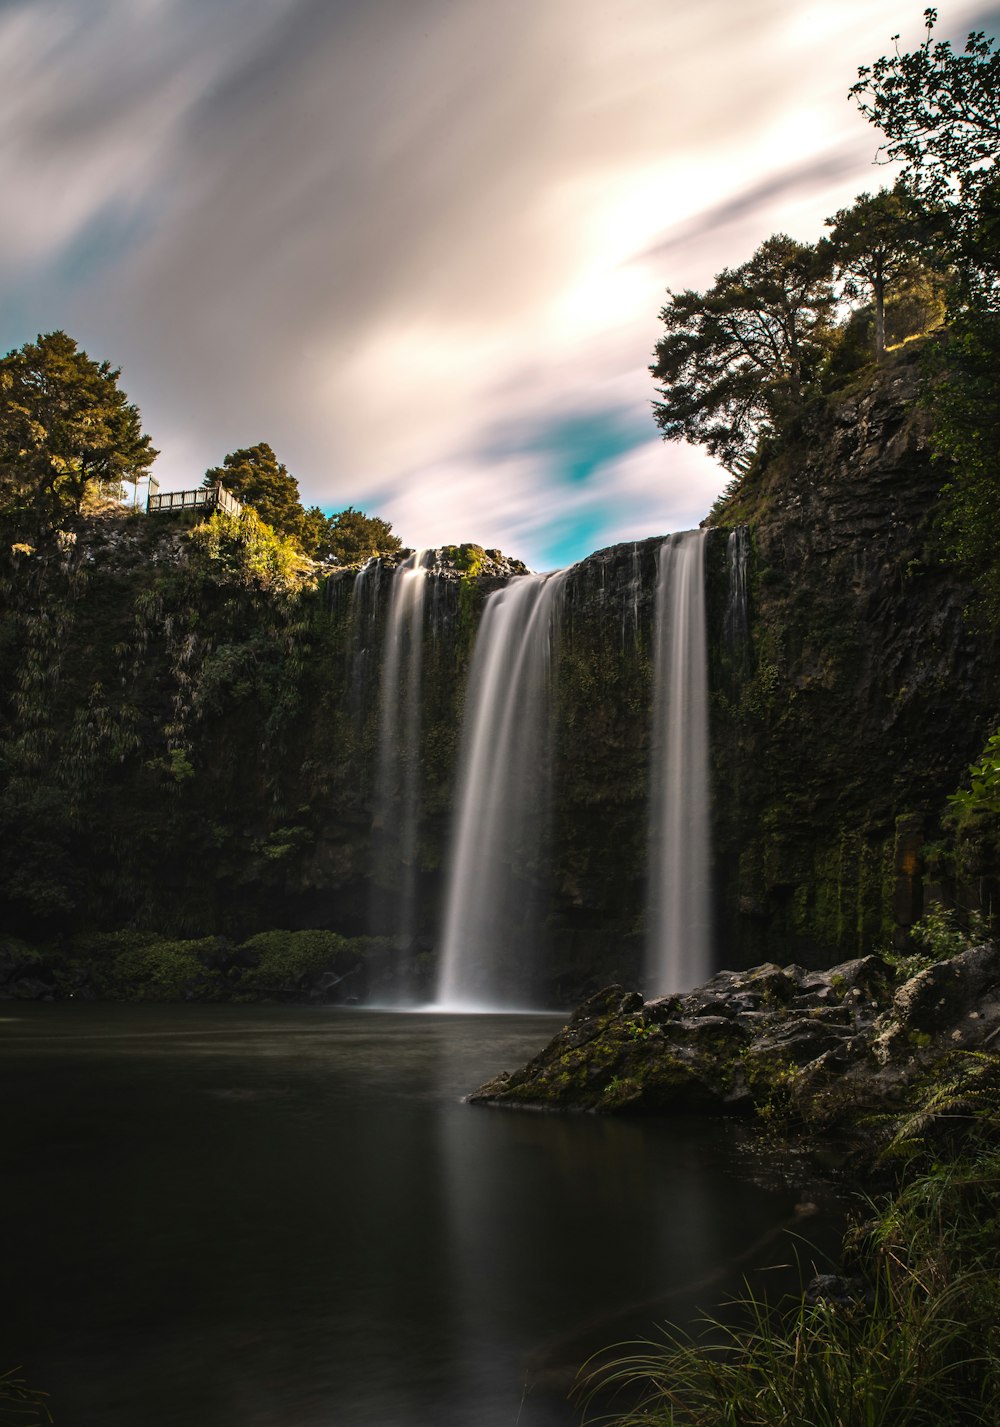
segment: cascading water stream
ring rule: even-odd
[[[424,611],[428,574],[424,566],[430,552],[421,550],[408,557],[394,572],[384,640],[379,703],[379,736],[375,791],[374,841],[375,861],[371,923],[373,931],[393,936],[400,947],[408,947],[415,932],[416,856],[420,801],[421,680],[423,656]]]
[[[750,548],[750,535],[748,526],[739,526],[730,533],[727,543],[728,584],[729,588],[727,609],[724,624],[725,638],[731,650],[740,650],[747,644],[749,637],[748,569]]]
[[[351,601],[349,633],[347,643],[347,672],[351,717],[359,728],[364,719],[365,691],[368,685],[368,666],[372,656],[373,635],[377,622],[382,571],[382,566],[378,557],[372,557],[354,574]]]
[[[661,995],[690,990],[711,976],[708,695],[705,598],[704,531],[693,531],[672,535],[659,551],[656,599],[653,770],[650,853],[650,934],[647,949],[647,995]]]
[[[549,815],[550,726],[549,691],[552,652],[567,570],[548,575],[519,576],[488,598],[480,625],[470,675],[460,763],[458,808],[450,859],[436,1005],[448,1010],[507,1010],[536,1008],[534,946],[540,895],[538,868]]]

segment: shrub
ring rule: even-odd
[[[194,993],[204,995],[210,976],[198,958],[199,951],[214,951],[219,945],[214,937],[195,940],[154,940],[142,945],[134,945],[119,953],[101,978],[105,983],[102,988],[129,1000],[178,1000]]]
[[[245,971],[241,981],[244,988],[262,991],[276,991],[300,987],[308,978],[328,970],[344,969],[347,963],[357,959],[359,943],[326,930],[309,930],[301,931],[273,930],[255,935],[242,945],[241,951],[257,958],[256,966]]]

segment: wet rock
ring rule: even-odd
[[[938,1059],[957,1048],[1000,1045],[1000,950],[984,945],[931,967],[896,988],[891,967],[878,956],[860,957],[820,973],[769,964],[742,973],[722,972],[687,996],[667,996],[644,1004],[638,994],[615,984],[592,996],[540,1054],[519,1070],[496,1077],[469,1097],[473,1102],[596,1110],[605,1113],[656,1113],[691,1110],[736,1114],[763,1107],[816,1130],[844,1125],[898,1103],[911,1082]]]
[[[812,1278],[806,1287],[804,1295],[805,1301],[810,1304],[828,1303],[840,1307],[852,1307],[866,1303],[866,1288],[861,1280],[841,1275],[831,1274],[818,1274]]]
[[[804,992],[828,991],[840,997],[845,997],[851,991],[858,990],[870,996],[883,994],[893,981],[891,968],[880,956],[872,954],[841,963],[827,971],[806,974],[801,983]]]
[[[968,1013],[984,991],[997,985],[1000,980],[1000,951],[994,946],[986,945],[972,948],[950,959],[927,968],[908,980],[895,994],[892,1005],[893,1017],[903,1026],[925,1031],[935,1031]]]
[[[634,991],[628,991],[620,985],[611,985],[593,994],[574,1010],[570,1021],[570,1025],[619,1012],[624,1013],[641,1008],[644,1003],[641,995]]]
[[[850,1033],[843,1028],[815,1019],[796,1019],[779,1024],[769,1032],[759,1037],[747,1052],[748,1058],[756,1059],[769,1057],[782,1058],[786,1064],[805,1065],[832,1049],[842,1045]]]

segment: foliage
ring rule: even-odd
[[[248,506],[238,516],[218,510],[191,531],[190,544],[196,558],[213,581],[257,590],[278,592],[292,590],[300,583],[306,569],[297,545],[274,530]]]
[[[299,499],[298,483],[265,442],[226,455],[222,466],[209,469],[205,474],[203,485],[210,486],[220,481],[246,505],[252,507],[267,524],[280,534],[286,536],[307,556],[316,560],[331,560],[345,564],[361,562],[374,555],[393,553],[401,548],[401,540],[391,533],[391,524],[380,518],[367,515],[351,507],[328,517],[317,505],[304,510]]]
[[[205,979],[205,969],[197,953],[214,951],[217,945],[215,937],[195,940],[153,940],[144,945],[134,945],[116,955],[105,971],[105,991],[124,996],[130,1000],[179,1000],[195,994]]]
[[[649,369],[660,383],[661,402],[654,403],[655,418],[666,439],[683,439],[703,446],[732,473],[745,469],[761,437],[799,410],[804,392],[832,341],[831,317],[834,304],[828,259],[817,249],[780,234],[768,239],[742,267],[724,270],[705,294],[689,290],[673,294],[660,314],[667,331],[656,347],[656,363]]]
[[[323,973],[335,973],[332,980],[356,970],[370,954],[387,954],[390,943],[378,938],[350,938],[325,929],[263,931],[238,944],[222,936],[173,937],[133,928],[112,932],[79,934],[42,953],[29,948],[17,958],[23,967],[38,963],[39,973],[54,982],[59,995],[74,994],[85,985],[104,999],[135,1001],[219,1000],[250,1000],[300,994],[310,988]]]
[[[873,1118],[871,1127],[881,1144],[877,1155],[880,1162],[904,1159],[910,1164],[940,1162],[946,1159],[953,1146],[975,1132],[995,1137],[1000,1127],[1000,1056],[982,1051],[955,1051],[933,1066],[931,1073],[916,1084],[908,1095],[906,1104],[889,1115]]]
[[[303,511],[297,537],[299,544],[306,555],[314,559],[324,559],[329,552],[328,536],[329,532],[329,519],[319,507],[313,506]]]
[[[911,53],[895,53],[859,70],[859,81],[850,89],[864,115],[887,137],[881,151],[887,160],[903,163],[906,183],[929,210],[946,210],[950,222],[954,256],[960,267],[966,290],[995,308],[1000,248],[1000,202],[995,171],[1000,145],[998,98],[1000,91],[1000,53],[982,31],[969,33],[963,53],[956,53],[949,42],[932,39],[937,10],[925,9],[926,35],[924,43]]]
[[[472,543],[465,543],[459,546],[452,545],[441,547],[441,559],[451,562],[455,569],[463,575],[472,578],[482,573],[488,554],[482,547]],[[489,552],[495,558],[499,552]]]
[[[319,558],[331,557],[341,564],[356,564],[378,555],[392,554],[402,549],[402,541],[392,531],[391,524],[383,519],[367,515],[349,506],[344,510],[329,517],[325,529],[316,538],[315,546],[309,551]]]
[[[297,536],[301,529],[303,517],[297,481],[278,460],[272,448],[263,442],[249,448],[242,448],[225,456],[221,467],[211,468],[205,472],[203,486],[210,487],[220,482],[245,505],[249,506],[274,530],[284,535]]]
[[[960,812],[982,813],[992,816],[1000,815],[1000,730],[990,736],[980,757],[969,769],[969,787],[959,790],[950,796],[948,801],[952,808]]]
[[[53,1422],[47,1403],[48,1393],[30,1386],[20,1374],[20,1369],[16,1368],[0,1374],[0,1427],[42,1427]]]
[[[667,1333],[665,1344],[621,1359],[592,1386],[645,1386],[640,1406],[615,1421],[634,1427],[683,1423],[698,1427],[929,1427],[955,1418],[947,1415],[957,1406],[952,1384],[961,1375],[954,1361],[965,1348],[951,1293],[923,1294],[911,1279],[901,1284],[886,1272],[879,1281],[873,1306],[801,1299],[793,1310],[774,1308],[752,1295],[730,1306],[742,1321],[739,1325],[708,1319],[705,1333],[698,1341]],[[975,1402],[967,1389],[961,1397]]]
[[[346,956],[356,955],[357,944],[333,932],[322,930],[289,931],[275,930],[259,933],[244,943],[242,950],[257,961],[256,966],[244,973],[242,984],[253,989],[267,992],[297,987],[311,975],[329,970]]]
[[[802,1294],[790,1303],[772,1304],[751,1293],[730,1306],[726,1320],[708,1319],[699,1337],[665,1331],[662,1343],[638,1343],[606,1364],[595,1360],[581,1382],[580,1395],[594,1406],[612,1391],[625,1392],[635,1405],[600,1419],[628,1427],[878,1427],[935,1427],[939,1424],[995,1424],[994,1395],[1000,1382],[1000,1158],[988,1148],[914,1178],[868,1223],[851,1235],[846,1246],[856,1278],[843,1281],[838,1297]]]
[[[925,209],[917,203],[900,183],[891,190],[882,189],[875,195],[861,194],[850,207],[840,210],[826,222],[831,231],[828,243],[837,276],[846,280],[844,296],[850,299],[859,296],[859,286],[870,291],[875,308],[874,346],[877,357],[884,353],[886,345],[885,303],[889,290],[909,279],[911,284],[916,279],[933,240],[933,226]]]
[[[935,907],[918,920],[911,929],[911,939],[918,947],[923,948],[932,963],[951,958],[982,942],[988,933],[988,926],[980,914],[973,912],[967,916],[965,926],[961,925],[957,913],[953,910]]]
[[[960,317],[951,330],[947,344],[938,355],[938,369],[931,399],[935,453],[949,461],[953,473],[944,487],[940,523],[946,552],[973,580],[975,592],[969,611],[975,622],[990,629],[1000,624],[1000,395],[996,376],[1000,366],[1000,316],[969,311]]]
[[[113,489],[143,476],[158,454],[141,428],[141,415],[117,384],[121,372],[106,361],[94,362],[65,332],[57,331],[41,336],[0,360],[0,511],[34,527],[56,524],[65,514],[79,512],[88,491],[98,484]]]
[[[1000,188],[996,166],[1000,148],[1000,50],[980,31],[969,34],[963,54],[933,37],[936,10],[927,9],[925,42],[913,52],[892,54],[862,68],[851,91],[864,115],[887,137],[881,153],[905,166],[901,182],[928,214],[934,214],[944,250],[958,276],[952,303],[954,323],[947,342],[936,349],[937,369],[931,400],[934,450],[952,464],[954,475],[945,487],[941,519],[946,553],[974,580],[978,590],[970,613],[986,628],[1000,625],[1000,406],[996,378],[1000,355]]]

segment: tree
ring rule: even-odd
[[[392,532],[391,523],[349,507],[329,517],[326,533],[317,551],[319,557],[328,555],[345,564],[359,562],[377,555],[391,554],[402,548],[402,541]]]
[[[299,541],[304,553],[313,558],[320,558],[328,552],[329,517],[317,506],[313,506],[303,511],[299,535]]]
[[[937,11],[925,9],[926,39],[916,51],[879,58],[872,66],[863,66],[851,91],[865,117],[887,137],[879,152],[889,161],[902,162],[907,185],[929,209],[940,208],[949,213],[954,243],[954,253],[967,285],[992,306],[997,306],[998,258],[1000,251],[1000,201],[995,166],[1000,149],[1000,53],[982,31],[969,33],[963,54],[956,53],[949,42],[932,40]]]
[[[268,525],[282,534],[298,537],[304,514],[300,501],[297,481],[278,460],[273,450],[267,443],[262,442],[249,448],[242,448],[225,456],[221,467],[210,468],[205,474],[203,484],[208,487],[220,482],[243,503],[252,507]]]
[[[120,486],[121,481],[136,482],[146,473],[158,454],[141,428],[141,414],[118,386],[120,371],[108,362],[94,362],[65,332],[55,331],[8,353],[0,362],[0,506],[9,514],[26,516],[43,525],[57,522],[66,512],[78,512],[89,489],[97,485]]]
[[[982,31],[969,33],[963,54],[932,38],[937,11],[925,10],[926,40],[916,51],[884,57],[862,69],[851,91],[864,115],[887,137],[880,153],[903,164],[906,184],[928,209],[939,208],[948,218],[950,255],[958,276],[947,339],[937,347],[938,370],[931,397],[934,453],[949,460],[952,475],[943,488],[939,522],[946,552],[965,572],[976,590],[969,611],[978,623],[994,630],[1000,627],[1000,405],[996,376],[1000,361],[1000,182],[996,171],[1000,147],[1000,52]]]
[[[761,437],[800,406],[805,389],[832,340],[833,297],[829,257],[822,251],[781,234],[769,238],[745,265],[719,273],[714,286],[704,294],[689,290],[674,294],[660,315],[668,330],[656,348],[656,363],[649,369],[661,383],[662,401],[654,403],[655,419],[667,439],[683,439],[703,446],[734,474],[745,469]]]
[[[846,279],[845,297],[857,297],[859,283],[870,291],[875,308],[875,351],[878,358],[884,354],[886,346],[885,303],[889,287],[919,276],[922,256],[933,242],[933,226],[926,211],[900,183],[892,190],[882,189],[876,195],[861,194],[850,207],[840,210],[825,222],[832,230],[828,243],[837,276]]]

